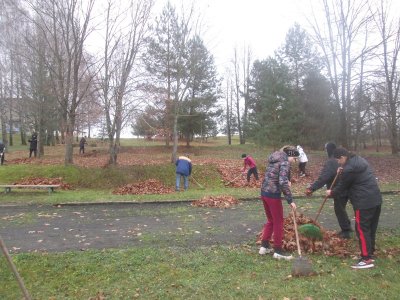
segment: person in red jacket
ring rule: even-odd
[[[255,161],[251,156],[246,154],[242,154],[242,157],[244,161],[244,165],[243,172],[244,174],[248,165],[249,169],[247,172],[247,183],[250,183],[250,180],[252,173],[257,181],[259,180],[258,173]]]

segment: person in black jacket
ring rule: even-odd
[[[5,158],[5,146],[2,140],[0,140],[0,161],[1,165],[3,165]]]
[[[354,210],[355,216],[355,228],[358,239],[361,252],[361,258],[358,263],[351,267],[357,269],[362,269],[374,267],[374,263],[375,239],[381,210],[382,198],[378,184],[370,166],[365,159],[350,152],[344,148],[338,148],[334,150],[333,155],[338,161],[341,166],[337,171],[341,171],[341,178],[339,184],[326,192],[327,196],[334,196],[347,190],[349,198]]]
[[[333,152],[336,148],[335,143],[331,142],[325,143],[325,149],[328,155],[328,159],[324,165],[317,180],[311,184],[310,184],[305,193],[307,196],[311,196],[313,192],[321,188],[326,185],[328,190],[331,186],[337,172],[337,170],[340,166],[337,160],[333,156]],[[341,231],[338,235],[342,238],[349,239],[351,238],[351,232],[352,232],[350,220],[346,211],[346,206],[348,202],[348,197],[346,191],[342,194],[338,194],[334,196],[334,208],[335,214],[339,224]],[[336,181],[336,185],[339,180],[340,180],[340,176]]]
[[[27,141],[30,143],[30,147],[29,150],[30,150],[29,154],[29,158],[31,158],[33,152],[35,158],[37,155],[37,134],[34,132],[32,135],[31,139]]]

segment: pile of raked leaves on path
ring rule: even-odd
[[[352,256],[354,252],[351,247],[352,241],[348,239],[343,239],[339,237],[335,231],[324,230],[319,223],[317,223],[302,214],[297,214],[296,219],[297,225],[298,227],[304,224],[313,224],[319,227],[323,236],[322,240],[315,240],[306,237],[299,234],[300,245],[302,253],[314,253],[323,254],[327,256],[334,256],[343,258]],[[284,230],[283,249],[290,252],[294,252],[297,251],[296,238],[294,228],[293,218],[290,213],[284,220]],[[261,231],[257,238],[257,244],[261,244]]]
[[[206,196],[202,198],[199,200],[193,201],[191,205],[193,206],[200,207],[209,207],[224,208],[228,208],[238,204],[239,202],[238,200],[231,196],[227,195],[222,195],[218,196]]]
[[[173,193],[174,189],[165,186],[164,184],[157,180],[153,179],[148,179],[150,180],[142,181],[137,183],[124,185],[114,190],[112,193],[118,195],[134,194],[138,195],[145,194],[166,194]]]
[[[31,177],[27,177],[13,183],[15,185],[60,185],[61,190],[69,190],[73,189],[71,185],[63,182],[63,177],[51,178]]]

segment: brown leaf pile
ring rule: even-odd
[[[311,239],[303,236],[299,234],[300,245],[302,253],[319,253],[327,256],[348,257],[354,254],[351,248],[351,240],[348,240],[340,238],[335,231],[324,230],[320,225],[302,214],[298,214],[296,218],[297,226],[311,223],[318,226],[321,230],[324,238],[320,241],[314,241]],[[297,251],[296,239],[292,215],[290,215],[284,219],[284,230],[283,249],[292,252]],[[259,233],[257,240],[257,244],[261,244],[261,233]]]
[[[64,183],[62,177],[52,178],[31,177],[27,177],[13,183],[15,185],[60,185],[60,189],[65,190],[70,190],[74,188],[70,185],[71,184]]]
[[[191,205],[193,206],[200,207],[207,207],[228,208],[235,205],[236,205],[240,202],[239,201],[233,197],[228,195],[222,195],[218,196],[206,196],[199,200],[193,201]]]
[[[154,179],[150,179],[148,180],[132,184],[128,184],[123,186],[116,189],[111,193],[119,195],[132,194],[168,194],[174,192],[174,189],[165,186],[159,181]]]

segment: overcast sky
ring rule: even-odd
[[[217,65],[220,69],[233,58],[233,50],[235,46],[239,49],[243,48],[243,45],[250,46],[253,54],[254,59],[258,58],[262,59],[272,55],[276,49],[284,43],[286,34],[295,22],[306,25],[305,17],[305,13],[309,12],[309,0],[194,0],[196,9],[203,19],[202,32],[202,36],[211,52],[215,56]],[[191,0],[170,0],[176,7],[179,12],[182,2],[185,7],[190,7]],[[157,0],[156,10],[165,5],[168,0]]]

